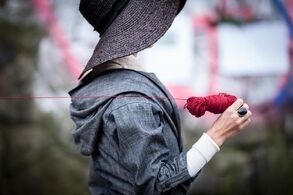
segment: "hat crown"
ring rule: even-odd
[[[106,16],[111,10],[116,1],[117,0],[81,0],[80,3],[79,9],[84,18],[100,33],[99,27],[103,24]]]
[[[130,55],[138,52],[152,45],[164,35],[171,25],[178,12],[182,9],[186,0],[80,0],[80,12],[85,18],[100,34],[100,39],[95,48],[94,52],[80,76],[80,78],[89,70],[108,61]]]

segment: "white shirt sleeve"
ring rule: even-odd
[[[203,134],[200,138],[191,148],[187,153],[187,168],[189,173],[191,177],[194,177],[202,168],[206,163],[210,161],[210,160],[220,149],[219,147],[209,135],[205,133],[203,133]]]

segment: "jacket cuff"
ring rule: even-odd
[[[178,158],[175,158],[171,165],[176,173],[171,177],[163,179],[160,175],[161,173],[165,173],[165,171],[170,171],[170,169],[167,169],[164,171],[161,170],[158,177],[159,181],[159,187],[158,185],[159,190],[164,192],[176,187],[178,185],[184,182],[189,182],[189,184],[195,179],[197,175],[193,177],[191,177],[188,171],[187,164],[187,157],[186,152],[182,152],[179,156]]]

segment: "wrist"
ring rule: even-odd
[[[219,147],[222,146],[225,141],[225,137],[218,133],[216,133],[218,132],[212,129],[209,130],[205,133],[209,135],[209,136]]]

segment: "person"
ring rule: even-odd
[[[185,4],[185,0],[80,0],[80,11],[85,18],[100,35],[100,39],[92,55],[81,76],[82,78],[78,86],[68,92],[71,96],[70,115],[76,126],[72,133],[80,153],[91,157],[89,188],[91,194],[152,194],[186,194],[191,183],[197,176],[206,163],[219,151],[222,144],[250,123],[251,113],[247,104],[239,99],[227,109],[187,152],[183,150],[181,135],[179,111],[173,98],[165,87],[153,73],[146,72],[136,59],[136,53],[152,45],[163,36]],[[237,113],[237,109],[242,106],[248,110],[247,115],[240,117]]]

